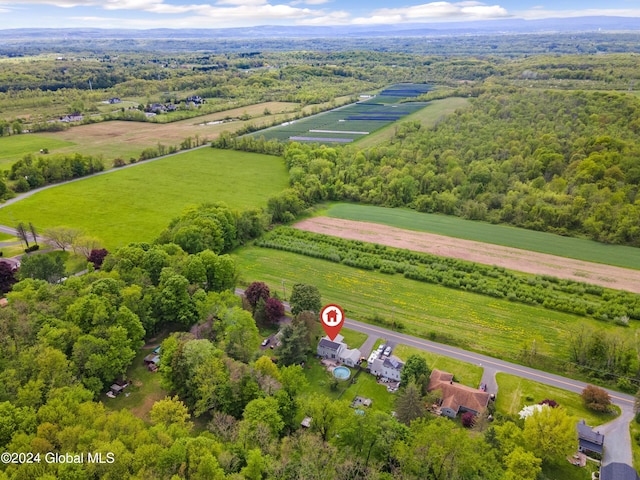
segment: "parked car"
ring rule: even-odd
[[[392,350],[393,349],[389,346],[388,345],[384,351],[384,355],[387,356],[389,356],[391,354]]]
[[[385,344],[381,344],[378,348],[377,350],[378,354],[382,354],[382,352],[383,352],[385,348]]]
[[[270,340],[270,338],[268,338],[264,339],[261,343],[261,346],[265,347],[266,346],[269,344]]]

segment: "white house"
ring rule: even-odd
[[[381,376],[390,380],[396,381],[400,381],[401,377],[401,371],[404,365],[405,364],[396,357],[392,355],[393,356],[382,358],[376,358],[369,367],[371,374],[377,376]]]
[[[344,337],[341,335],[337,335],[333,341],[326,337],[321,339],[317,347],[317,355],[324,358],[335,360],[348,366],[355,367],[360,359],[361,353],[359,349],[349,349],[347,345],[343,341]]]

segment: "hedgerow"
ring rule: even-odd
[[[435,284],[526,304],[541,306],[548,309],[584,316],[590,316],[603,321],[617,321],[621,318],[640,320],[640,295],[628,292],[612,290],[590,284],[544,275],[532,275],[510,271],[502,267],[481,264],[355,240],[351,240],[304,231],[289,227],[279,227],[257,241],[257,245],[266,248],[277,249],[391,275],[397,273],[403,274],[405,278]]]

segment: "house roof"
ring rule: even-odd
[[[600,480],[639,480],[640,476],[638,474],[631,466],[621,463],[611,463],[602,467],[600,471]]]
[[[322,338],[319,343],[319,346],[325,348],[337,351],[341,346],[343,344],[335,342],[334,342],[326,338]]]
[[[584,418],[577,424],[578,436],[581,441],[592,444],[596,446],[600,446],[600,450],[602,450],[602,446],[604,442],[604,435],[597,432],[593,430],[590,426],[586,425]]]
[[[361,354],[360,350],[356,349],[347,349],[342,353],[342,358],[352,360],[353,363],[357,363],[359,361]]]
[[[388,368],[392,368],[396,370],[400,370],[404,367],[404,363],[400,361],[397,357],[393,356],[390,357],[385,359],[383,365],[384,367]]]
[[[453,374],[434,369],[431,374],[428,386],[428,391],[438,390],[442,390],[442,407],[450,409],[457,413],[461,407],[472,411],[479,412],[485,409],[489,401],[490,394],[477,389],[453,382]]]

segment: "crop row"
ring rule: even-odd
[[[599,286],[548,276],[537,276],[510,271],[502,267],[487,265],[354,240],[350,240],[299,230],[289,227],[279,227],[257,241],[258,246],[291,252],[367,270],[374,270],[387,274],[402,273],[406,278],[445,286],[550,309],[605,320],[614,320],[624,325],[628,319],[640,319],[640,295],[627,292],[606,289]]]

